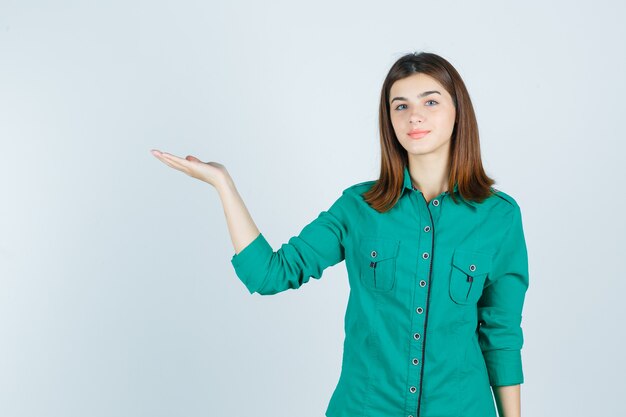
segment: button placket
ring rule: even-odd
[[[419,279],[418,284],[420,288],[426,289],[432,269],[431,251],[434,238],[434,228],[432,224],[436,219],[439,214],[439,210],[434,209],[440,207],[441,203],[440,197],[427,202],[422,193],[420,198],[424,201],[427,211],[421,211],[427,215],[423,218],[422,227],[422,232],[426,234],[425,239],[420,239],[421,243],[419,249],[423,250],[419,255],[422,259],[418,273],[420,277],[428,275],[428,279]],[[423,349],[425,348],[422,338],[422,333],[425,329],[426,308],[428,303],[429,292],[420,292],[424,298],[419,300],[417,306],[414,306],[415,311],[418,316],[414,322],[416,326],[413,330],[412,338],[415,345],[411,347],[411,355],[410,360],[412,365],[415,366],[415,378],[411,382],[416,385],[407,384],[409,392],[414,394],[420,392],[422,384],[420,371],[423,371],[420,355],[424,355]],[[409,408],[407,413],[408,417],[413,417],[414,415]],[[417,405],[419,411],[419,397],[416,397]],[[412,403],[412,408],[416,405]]]

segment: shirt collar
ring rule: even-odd
[[[408,168],[405,164],[404,169],[404,185],[403,190],[406,189],[413,190],[413,186],[411,181],[410,174]],[[467,200],[462,197],[458,192],[458,183],[455,182],[453,189],[453,192],[456,193],[457,197],[463,201],[467,204],[473,207],[476,207],[476,203],[470,200]]]

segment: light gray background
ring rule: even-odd
[[[377,178],[379,159],[376,110],[382,81],[391,64],[404,53],[425,50],[443,55],[459,70],[467,85],[478,116],[485,169],[521,205],[530,261],[530,284],[523,317],[525,382],[522,386],[523,416],[573,416],[612,415],[624,406],[624,272],[620,265],[626,247],[624,213],[625,9],[622,2],[485,2],[231,1],[228,5],[204,1],[0,1],[0,417],[169,416],[322,416],[340,374],[344,316],[349,288],[344,263],[327,269],[321,280],[272,296],[249,295],[229,263],[234,252],[218,195],[212,187],[165,166],[148,152],[152,148],[226,164],[257,225],[276,249],[329,206],[350,184]]]

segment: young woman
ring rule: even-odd
[[[345,336],[341,374],[325,414],[329,417],[495,417],[497,407],[500,417],[520,417],[520,385],[523,381],[521,354],[523,339],[521,324],[522,308],[528,284],[528,262],[520,208],[511,196],[490,186],[496,182],[485,174],[481,161],[477,123],[471,100],[460,75],[447,60],[431,52],[402,55],[392,66],[382,86],[379,114],[381,153],[380,178],[347,187],[332,205],[275,252],[255,225],[224,166],[215,162],[205,163],[190,155],[184,159],[153,149],[154,155],[166,164],[214,186],[220,194],[235,252],[230,262],[250,293],[267,295],[298,288],[312,277],[318,280],[326,268],[345,260],[351,290],[345,317]]]

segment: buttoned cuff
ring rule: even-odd
[[[237,254],[234,254],[231,261],[237,275],[247,288],[251,294],[258,290],[263,286],[271,257],[273,254],[273,249],[261,232],[256,238]]]
[[[490,386],[518,385],[524,382],[521,357],[521,350],[491,350],[483,353],[489,376]]]

